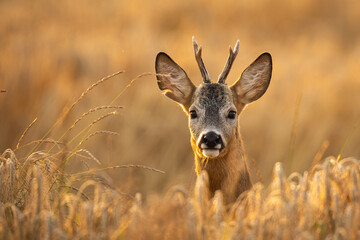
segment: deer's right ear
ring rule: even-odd
[[[187,75],[185,71],[170,58],[166,53],[159,52],[156,58],[155,67],[157,75],[157,82],[160,89],[164,92],[166,96],[182,105],[187,109],[189,108],[191,103],[191,99],[196,88]]]

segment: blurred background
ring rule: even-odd
[[[105,82],[96,88],[76,105],[64,122],[51,133],[50,138],[57,140],[76,119],[91,108],[109,104],[134,77],[147,72],[154,73],[154,59],[159,51],[167,52],[187,73],[195,84],[201,83],[201,76],[194,58],[191,40],[193,34],[203,49],[203,58],[210,75],[216,80],[227,59],[229,46],[240,40],[240,51],[227,80],[229,84],[235,81],[246,67],[263,52],[271,52],[273,59],[273,75],[269,89],[263,97],[246,108],[240,119],[241,130],[249,160],[253,159],[257,164],[265,183],[270,179],[273,165],[278,161],[282,161],[287,174],[295,171],[302,172],[308,169],[324,141],[330,141],[324,156],[336,155],[360,157],[360,130],[353,127],[360,121],[360,1],[315,0],[289,1],[272,0],[210,1],[154,1],[136,0],[128,1],[62,0],[4,1],[0,3],[0,89],[6,89],[7,93],[0,93],[0,152],[15,147],[21,134],[37,116],[38,120],[25,136],[22,144],[41,139],[54,124],[66,106],[70,106],[86,88],[103,77],[120,70],[126,72]],[[124,164],[140,164],[163,170],[164,174],[135,169],[117,169],[106,171],[107,176],[122,190],[132,194],[136,192],[153,193],[165,192],[172,184],[190,185],[194,175],[193,153],[190,146],[187,119],[181,108],[160,93],[154,76],[146,76],[139,79],[114,103],[123,107],[117,116],[105,119],[97,124],[93,130],[106,130],[118,132],[119,136],[98,135],[90,139],[83,146],[99,159],[102,167]],[[84,120],[62,141],[69,141],[93,120]],[[68,167],[69,172],[83,171],[84,167],[74,157]],[[18,150],[18,158],[25,157],[32,149],[33,145]],[[258,181],[250,161],[254,182]],[[77,145],[73,143],[66,147],[70,150]],[[102,114],[94,113],[95,119]]]

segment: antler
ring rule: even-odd
[[[201,57],[201,52],[202,50],[201,45],[199,48],[196,41],[194,36],[193,35],[192,39],[195,55],[195,57],[202,75],[204,83],[211,83],[209,74],[208,73],[206,69],[203,61]]]
[[[239,49],[239,41],[238,39],[235,46],[233,51],[231,45],[230,48],[230,54],[226,64],[222,72],[219,76],[218,81],[218,83],[225,83],[225,81],[228,75],[232,65],[238,53]]]

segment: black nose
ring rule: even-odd
[[[221,144],[221,139],[220,135],[219,135],[214,132],[207,132],[203,137],[201,143],[203,143],[209,148],[214,148],[216,145]]]

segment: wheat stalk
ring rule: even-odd
[[[92,113],[100,110],[115,109],[121,109],[124,107],[118,106],[102,106],[94,108],[93,108],[84,113],[77,119],[75,121],[71,126],[65,133],[64,136],[69,132],[75,127],[77,123],[87,116]],[[62,137],[60,139],[64,137],[62,135]]]
[[[21,142],[24,137],[29,130],[35,123],[37,120],[37,118],[35,118],[25,130],[19,139],[15,149],[14,150],[15,153],[17,149],[18,149]]]
[[[73,176],[85,175],[86,174],[93,173],[101,171],[116,169],[136,168],[144,169],[160,173],[165,174],[165,172],[164,171],[142,165],[139,165],[130,164],[126,165],[120,165],[108,167],[96,169],[92,169],[88,171],[81,172],[73,174]]]
[[[91,138],[97,135],[105,134],[108,135],[119,136],[120,134],[116,132],[109,131],[103,130],[99,131],[97,131],[91,134],[86,138],[84,139],[83,143],[84,143],[90,139]]]

